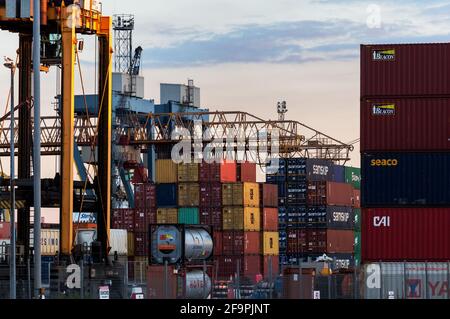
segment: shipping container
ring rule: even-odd
[[[363,262],[378,261],[446,261],[450,260],[450,210],[449,208],[384,208],[380,209],[363,209],[362,213],[363,217],[362,234],[362,254]]]
[[[177,177],[178,168],[176,163],[170,159],[160,159],[156,160],[156,183],[159,184],[164,184],[169,183],[167,184],[177,183],[178,181],[178,175]]]
[[[448,288],[450,263],[436,263],[432,262],[426,263],[402,262],[395,263],[372,263],[364,265],[364,299],[399,299],[403,300],[407,299],[411,300],[430,299],[450,299],[450,292]]]
[[[269,255],[267,256],[263,256],[262,258],[261,271],[264,279],[268,281],[275,281],[278,276],[279,276],[280,272],[279,261],[279,257],[277,256],[273,256]]]
[[[114,229],[125,229],[128,231],[133,232],[135,227],[135,210],[131,209],[114,209],[112,212],[111,223],[111,227]]]
[[[147,232],[135,232],[134,235],[135,242],[134,246],[135,250],[135,256],[138,257],[144,257],[149,256],[149,233]]]
[[[261,250],[260,240],[261,241],[259,232],[228,231],[224,231],[222,241],[223,249],[222,251],[225,256],[255,255],[259,255]]]
[[[450,179],[450,153],[371,153],[362,155],[363,184],[362,189],[362,207],[387,207],[410,206],[450,206],[450,187],[447,186]]]
[[[0,240],[3,239],[10,239],[11,237],[11,230],[10,223],[4,222],[0,222]]]
[[[297,254],[308,251],[308,240],[307,236],[308,234],[306,230],[304,229],[288,229],[287,232],[287,251],[286,249],[287,254]]]
[[[265,231],[278,231],[278,208],[262,208],[261,210],[262,214],[261,218],[262,224],[262,230]]]
[[[148,267],[147,274],[147,299],[177,299],[177,288],[178,286],[177,273],[174,266],[167,266],[169,267],[152,265]],[[167,277],[165,275],[167,272]]]
[[[395,99],[384,99],[366,100],[361,103],[361,152],[374,152],[381,151],[386,152],[390,151],[394,152],[407,151],[446,151],[450,150],[450,124],[448,120],[450,116],[450,94],[448,98],[417,98]]]
[[[221,256],[223,255],[223,232],[221,231],[214,230],[213,232],[213,236],[214,248],[213,253],[214,257]]]
[[[256,231],[260,231],[261,227],[260,222],[260,209],[251,207],[223,207],[223,230],[233,230]]]
[[[149,208],[155,208],[156,206],[156,186],[153,184],[148,183],[144,184],[135,184],[134,188],[135,202],[135,208],[138,209],[143,210]]]
[[[245,162],[243,163],[237,163],[237,181],[240,182],[246,182],[255,183],[257,182],[256,178],[256,172],[257,168],[256,163]]]
[[[324,206],[328,205],[335,206],[352,206],[353,202],[353,189],[350,184],[329,182],[309,182],[308,187],[307,204],[310,206]]]
[[[198,207],[200,203],[200,187],[198,183],[182,183],[178,184],[178,206],[189,207]]]
[[[222,202],[223,206],[236,206],[255,207],[259,207],[259,184],[255,183],[230,183],[222,185]]]
[[[131,257],[135,255],[134,242],[135,240],[134,233],[130,232],[127,232],[127,245],[128,257]]]
[[[284,229],[282,228],[286,227],[287,221],[287,211],[286,207],[284,207],[280,206],[278,209],[278,217],[279,229]]]
[[[354,215],[354,222],[356,232],[361,230],[362,218],[361,213],[361,209],[357,209],[355,208],[353,209]]]
[[[60,249],[59,250],[60,230],[43,229],[41,231],[41,252],[42,256],[56,256]]]
[[[345,167],[345,183],[350,184],[351,184],[354,189],[360,190],[361,186],[361,169],[359,168],[349,167]]]
[[[312,229],[307,231],[308,245],[308,251],[314,253],[348,253],[353,254],[354,250],[354,234],[353,230],[335,230],[327,229],[329,230],[319,229]]]
[[[268,256],[266,255],[278,256],[279,254],[279,236],[278,232],[263,232],[262,235],[263,240],[262,255]]]
[[[247,279],[254,283],[256,282],[257,276],[261,274],[261,256],[252,256],[224,256],[217,258],[216,262],[218,266],[218,279],[230,279],[231,276],[235,276],[239,269],[239,273],[241,280]]]
[[[143,232],[148,231],[148,228],[150,224],[155,224],[157,223],[156,214],[156,208],[150,208],[146,209],[142,209],[144,210],[136,209],[135,210],[135,216],[134,221],[135,225],[134,230],[139,232]]]
[[[283,276],[284,280],[283,285],[283,299],[296,300],[313,299],[314,286],[314,282],[315,276],[311,269],[299,269],[297,266],[292,268],[285,268],[283,272]]]
[[[261,184],[260,187],[260,207],[278,207],[278,189],[277,185],[267,184]]]
[[[333,182],[342,183],[346,183],[345,176],[345,166],[334,165],[333,168],[333,173],[332,180]]]
[[[291,206],[286,209],[287,228],[298,228],[305,227],[307,224],[307,210],[306,206]]]
[[[307,159],[305,158],[292,158],[290,159],[286,159],[286,171],[288,176],[306,176],[307,174]]]
[[[308,227],[315,228],[340,229],[341,230],[354,230],[354,213],[352,207],[338,206],[328,206],[326,207],[308,207],[307,223]]]
[[[291,182],[286,184],[286,190],[287,196],[286,201],[286,205],[289,206],[304,205],[306,204],[307,196],[307,190],[308,184],[305,182]]]
[[[177,224],[178,222],[178,209],[176,208],[158,208],[157,211],[157,224]]]
[[[314,159],[308,159],[306,162],[307,180],[310,182],[329,181],[333,181],[334,170],[334,166],[333,162],[328,160]]]
[[[353,204],[352,206],[357,209],[360,209],[361,207],[361,191],[359,190],[353,190]]]
[[[158,184],[156,187],[157,207],[176,207],[178,202],[177,193],[178,189],[177,184]]]
[[[191,182],[198,182],[199,180],[199,164],[195,163],[190,163],[186,164],[182,163],[184,164],[178,164],[178,182],[182,183]]]
[[[204,182],[200,183],[200,206],[209,207],[220,207],[222,202],[222,184],[217,182],[212,183],[208,182]]]
[[[302,253],[290,258],[290,261],[296,264],[300,263],[319,262],[323,262],[323,257],[327,257],[334,261],[328,263],[329,268],[334,271],[343,270],[351,270],[355,269],[355,255],[352,253],[333,253],[322,252],[318,253]]]
[[[200,223],[199,216],[199,209],[190,207],[191,208],[179,208],[178,211],[178,224],[192,225],[196,225]]]
[[[450,51],[450,43],[435,44],[409,44],[365,45],[361,45],[361,97],[389,96],[394,97],[416,96],[420,97],[432,95],[437,96],[448,96],[450,93],[450,65],[449,61]]]
[[[237,164],[233,161],[225,161],[221,163],[210,163],[202,162],[200,165],[200,182],[212,182],[231,183],[235,183],[237,180]]]
[[[118,256],[128,256],[128,238],[127,231],[125,230],[111,229],[110,231],[109,244],[111,248],[109,252],[110,255],[114,255],[117,253]]]
[[[222,230],[223,226],[222,209],[221,207],[206,207],[202,206],[199,208],[200,220],[200,224],[203,225],[207,225],[211,226],[215,230]]]
[[[286,181],[287,171],[287,160],[285,159],[280,158],[279,160],[278,158],[278,165],[272,165],[269,167],[267,167],[266,174],[266,180],[268,183],[279,182],[277,181],[284,182]]]

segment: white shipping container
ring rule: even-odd
[[[110,229],[110,247],[111,245],[110,255],[114,255],[115,251],[120,256],[128,256],[128,239],[127,230]]]

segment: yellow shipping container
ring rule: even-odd
[[[178,185],[178,205],[182,207],[197,207],[199,206],[200,196],[200,187],[198,183],[181,183],[179,184]]]
[[[279,254],[279,233],[277,232],[264,232],[263,235],[263,255],[267,256],[268,255],[278,256]]]
[[[128,253],[128,257],[131,257],[135,255],[134,237],[134,233],[130,232],[128,232],[127,235],[127,239]]]
[[[178,222],[178,209],[176,208],[160,208],[158,209],[157,210],[157,224],[177,224]]]
[[[247,207],[224,207],[223,210],[223,229],[226,230],[256,231],[260,231],[260,212],[259,208]]]
[[[42,229],[41,232],[41,252],[42,256],[55,256],[59,250],[59,242],[60,232],[59,230],[47,229]]]
[[[234,206],[255,207],[259,207],[260,201],[259,184],[255,183],[232,183],[228,184],[222,184],[222,206]]]
[[[175,163],[170,159],[162,159],[160,160],[156,160],[156,183],[176,183],[178,182],[177,171],[177,164]]]
[[[193,163],[189,163],[191,164],[178,164],[178,181],[181,182],[198,182],[199,180],[199,164]]]

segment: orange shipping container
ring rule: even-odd
[[[181,183],[179,184],[178,185],[178,205],[182,207],[197,207],[199,206],[200,196],[200,187],[198,183]]]
[[[161,160],[156,160],[156,183],[160,184],[167,183],[176,183],[178,182],[177,171],[178,171],[177,164],[175,163],[170,159],[159,159]]]
[[[278,209],[276,208],[263,208],[262,211],[262,229],[265,231],[278,231]]]

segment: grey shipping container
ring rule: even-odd
[[[307,180],[311,182],[328,181],[332,181],[334,174],[334,165],[332,161],[315,159],[308,159],[306,163]]]
[[[398,263],[373,263],[364,265],[364,289],[365,299],[449,299],[448,281],[450,268],[450,263],[416,263],[408,262],[404,263],[400,262]]]

